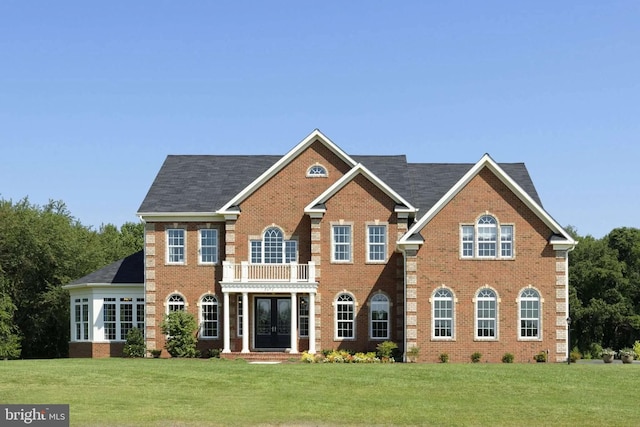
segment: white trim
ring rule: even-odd
[[[279,160],[223,206],[216,214],[224,215],[228,213],[237,213],[237,211],[229,211],[229,209],[240,204],[240,203],[282,169],[313,143],[317,141],[324,145],[346,163],[351,166],[355,166],[356,162],[329,139],[317,129],[316,129]]]
[[[410,240],[413,235],[417,234],[485,167],[495,174],[504,184],[556,234],[559,235],[554,244],[554,249],[556,249],[556,245],[564,247],[566,249],[575,246],[576,242],[546,211],[509,176],[503,170],[488,154],[486,154],[433,206],[432,208],[409,229],[405,235],[398,241],[398,245],[417,244],[417,240]]]
[[[208,265],[206,266],[219,265],[220,263],[220,230],[216,227],[211,227],[209,228],[205,227],[201,227],[197,229],[198,233],[198,248],[197,261],[198,265]],[[202,240],[202,231],[215,231],[215,261],[211,262],[206,262],[202,261],[202,247],[203,249]]]
[[[475,294],[473,299],[474,309],[474,340],[479,341],[499,341],[499,318],[500,320],[499,306],[500,300],[498,292],[492,287],[485,285],[478,289]],[[493,301],[495,305],[494,309],[495,313],[493,318],[494,324],[494,336],[478,336],[478,321],[480,320],[478,316],[478,306],[479,294],[484,290],[490,290],[494,295]],[[483,302],[491,299],[483,298]],[[483,318],[483,320],[487,320],[491,318]]]
[[[393,210],[397,213],[403,212],[417,212],[417,209],[396,192],[383,181],[374,174],[359,162],[348,172],[339,179],[320,195],[305,207],[304,212],[309,215],[321,213],[322,214],[326,212],[326,208],[316,206],[321,206],[360,174],[371,182],[399,205]]]
[[[137,215],[143,222],[224,222],[226,218],[225,215],[221,215],[215,212],[138,212]]]

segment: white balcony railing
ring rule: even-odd
[[[223,260],[223,282],[240,282],[244,283],[251,282],[285,282],[300,283],[315,282],[315,262],[310,262],[307,264],[290,263],[288,264],[252,264],[246,261],[239,263],[234,263]]]

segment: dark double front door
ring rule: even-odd
[[[256,297],[255,302],[255,324],[256,338],[255,347],[259,349],[282,349],[291,347],[291,297]]]

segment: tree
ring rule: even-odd
[[[0,292],[0,359],[15,359],[20,357],[21,352],[20,337],[14,324],[13,323],[13,317],[16,307],[12,302],[8,295]]]
[[[197,330],[197,323],[195,317],[191,314],[184,311],[175,311],[164,316],[163,320],[160,325],[163,333],[168,336],[166,342],[165,347],[172,357],[196,357],[197,353],[196,347],[197,339],[195,334]]]

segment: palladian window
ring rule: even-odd
[[[460,234],[460,254],[462,258],[493,259],[510,259],[514,257],[513,246],[514,244],[513,225],[508,225],[500,224],[494,216],[488,215],[482,215],[474,225],[461,225]]]

